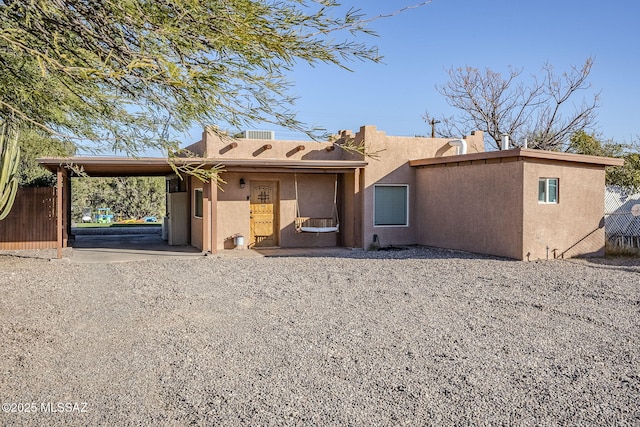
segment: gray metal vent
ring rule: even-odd
[[[275,138],[275,131],[257,130],[245,130],[235,136],[239,138],[251,139],[255,139],[274,140]]]

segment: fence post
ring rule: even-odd
[[[56,203],[56,222],[57,244],[57,259],[62,259],[63,235],[63,177],[63,170],[62,166],[58,166],[57,170]]]

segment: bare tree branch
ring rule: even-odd
[[[568,143],[570,135],[579,130],[587,129],[595,123],[596,110],[599,105],[598,93],[594,95],[592,100],[588,102],[584,100],[571,111],[569,104],[580,92],[590,89],[587,79],[593,64],[593,58],[588,58],[582,67],[572,66],[570,70],[557,77],[550,64],[543,66],[544,76],[540,82],[535,76],[529,86],[520,81],[522,70],[510,68],[506,76],[488,69],[482,71],[471,67],[448,69],[449,81],[445,85],[437,86],[437,90],[447,99],[448,104],[460,111],[453,117],[444,117],[439,120],[444,124],[439,132],[465,134],[473,130],[482,130],[485,134],[486,142],[490,147],[502,149],[502,134],[509,134],[512,141],[521,144],[527,138],[531,147],[555,150]]]

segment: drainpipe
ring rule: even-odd
[[[458,139],[454,140],[449,140],[448,144],[453,147],[455,146],[457,149],[456,154],[459,155],[467,154],[467,146],[466,142],[462,139]]]

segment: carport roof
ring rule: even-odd
[[[81,170],[89,176],[98,177],[121,176],[160,176],[171,175],[174,171],[167,158],[159,158],[141,157],[137,158],[125,157],[49,157],[37,159],[39,163],[52,172],[56,172],[60,166],[74,172],[74,170]],[[224,170],[229,172],[258,170],[263,171],[300,171],[321,173],[326,172],[334,173],[339,172],[346,172],[365,167],[368,162],[362,161],[328,160],[297,160],[275,159],[227,159],[205,158],[175,158],[171,160],[178,166],[189,165],[195,166],[200,165],[207,167],[222,166]]]

